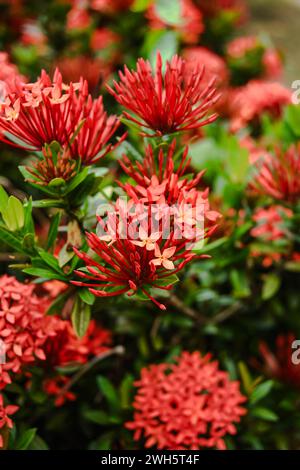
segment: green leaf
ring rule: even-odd
[[[161,54],[163,64],[168,60],[169,60],[177,53],[178,45],[178,39],[177,34],[173,31],[167,31],[160,34],[156,42],[150,52],[149,59],[153,67],[156,63],[157,54],[158,50]]]
[[[19,238],[14,235],[5,228],[1,226],[0,227],[0,240],[18,252],[23,253],[24,249],[21,242]]]
[[[111,408],[115,410],[119,408],[120,407],[120,403],[118,395],[113,385],[106,377],[102,376],[97,376],[97,383],[99,388],[107,400]]]
[[[274,412],[268,409],[259,407],[252,410],[251,414],[256,417],[262,419],[266,421],[270,421],[274,422],[278,420],[279,418]]]
[[[70,295],[70,292],[67,291],[59,295],[51,304],[46,313],[48,315],[52,315],[56,314],[60,315],[65,304]]]
[[[295,136],[300,137],[300,106],[293,105],[289,105],[291,106],[286,107],[285,111],[284,120],[290,128],[294,134]]]
[[[28,448],[30,449],[28,450],[49,450],[49,448],[47,444],[40,436],[36,435],[35,435],[33,439]]]
[[[262,298],[263,300],[267,300],[271,298],[276,294],[280,287],[281,283],[280,277],[275,274],[272,273],[265,276],[264,282],[262,290]]]
[[[89,172],[89,168],[87,167],[75,176],[67,186],[66,190],[64,192],[65,195],[69,194],[72,191],[81,183],[85,180]]]
[[[263,398],[268,395],[272,388],[274,383],[272,380],[268,380],[268,381],[262,383],[257,386],[252,393],[250,397],[250,401],[252,405],[253,404],[257,402]]]
[[[0,212],[1,212],[6,209],[8,202],[9,197],[8,195],[2,186],[0,184]]]
[[[82,288],[80,289],[79,289],[78,293],[80,297],[83,302],[89,305],[93,305],[95,301],[95,296],[90,292],[88,288]]]
[[[33,207],[40,208],[64,208],[65,206],[65,202],[61,199],[45,199],[41,200],[33,201]]]
[[[120,423],[120,419],[116,417],[110,415],[100,410],[87,410],[83,413],[85,418],[94,423],[101,425],[118,424]]]
[[[90,320],[91,315],[91,311],[90,306],[83,302],[82,301],[78,296],[75,301],[71,315],[72,324],[75,332],[78,337],[83,337],[87,330]]]
[[[65,184],[66,183],[64,179],[62,178],[58,178],[58,177],[53,179],[49,182],[48,186],[52,188],[62,188]]]
[[[57,259],[51,254],[41,249],[40,248],[38,252],[40,257],[49,267],[58,272],[60,274],[62,274],[62,272],[59,266]]]
[[[33,440],[36,434],[37,429],[35,427],[24,432],[17,440],[15,449],[18,450],[26,450],[29,446]]]
[[[48,250],[53,246],[56,240],[59,226],[61,219],[62,212],[58,212],[52,217],[51,221],[50,226],[48,233],[46,248]]]
[[[23,249],[27,252],[33,252],[35,245],[35,238],[33,233],[26,233],[26,234],[23,239],[22,243]]]
[[[29,274],[33,276],[39,277],[45,279],[50,280],[54,279],[64,281],[62,282],[67,282],[67,278],[66,277],[54,272],[46,269],[34,267],[29,267],[31,268],[26,268],[22,271],[26,274]]]
[[[171,285],[179,281],[179,279],[177,275],[175,274],[173,274],[165,278],[156,280],[154,283],[158,286],[166,286]]]
[[[180,0],[155,0],[155,11],[158,16],[163,22],[167,24],[176,26],[182,24],[182,19],[181,4]]]
[[[19,230],[24,227],[25,218],[23,205],[19,199],[14,196],[9,196],[8,201],[6,208],[2,210],[2,214],[3,220],[9,230],[13,232]]]

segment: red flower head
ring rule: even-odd
[[[271,352],[267,344],[263,341],[260,342],[259,347],[260,352],[264,360],[263,366],[258,366],[263,369],[264,373],[269,376],[275,378],[292,386],[300,390],[300,364],[293,364],[292,359],[292,355],[295,350],[292,346],[295,339],[295,336],[291,333],[284,335],[279,335],[276,339],[275,352]]]
[[[55,334],[50,323],[45,320],[44,312],[48,305],[48,301],[42,298],[38,298],[34,293],[34,285],[26,285],[19,282],[13,277],[4,275],[0,279],[0,338],[4,343],[6,358],[6,362],[0,365],[0,390],[4,388],[7,384],[11,383],[11,375],[19,373],[23,366],[29,365],[35,362],[37,358],[43,360],[45,359],[45,354],[43,348],[46,338]]]
[[[202,14],[200,10],[195,6],[191,0],[180,0],[181,12],[180,25],[174,25],[171,21],[169,24],[167,18],[164,20],[161,19],[157,11],[156,5],[150,5],[146,15],[150,22],[150,27],[153,29],[164,29],[166,25],[172,27],[180,32],[185,42],[190,43],[197,43],[200,35],[204,30],[204,25],[202,19]]]
[[[263,113],[268,113],[274,118],[280,118],[284,106],[291,103],[291,91],[278,83],[272,83],[260,81],[250,81],[247,85],[232,92],[230,109],[231,107],[231,130],[236,131],[251,123],[260,122],[260,118]]]
[[[205,16],[212,17],[218,16],[224,12],[229,12],[234,15],[235,23],[239,23],[245,20],[248,14],[247,9],[246,2],[243,0],[196,0],[196,4],[198,5]]]
[[[145,446],[169,450],[197,450],[207,448],[226,449],[224,438],[227,434],[236,434],[236,428],[235,423],[239,422],[242,415],[246,414],[246,409],[240,406],[247,400],[239,391],[239,382],[230,380],[227,373],[219,370],[217,361],[211,361],[211,354],[203,356],[198,352],[190,353],[184,351],[174,364],[166,364],[152,365],[141,370],[141,379],[135,383],[138,389],[133,406],[135,410],[133,422],[126,423],[126,427],[135,431],[134,439],[139,440],[143,435],[146,440]]]
[[[12,415],[17,411],[18,411],[19,407],[18,406],[10,405],[4,406],[4,399],[2,393],[0,393],[0,449],[2,448],[4,443],[3,436],[1,435],[3,430],[6,428],[10,429],[13,427],[13,423],[10,417]]]
[[[263,159],[263,161],[258,160],[256,165],[257,169],[257,174],[252,185],[258,193],[270,196],[275,199],[283,201],[287,203],[293,203],[299,200],[300,196],[300,182],[299,178],[300,168],[300,143],[296,146],[292,146],[285,152],[283,152],[279,149],[276,150],[276,155]]]
[[[113,296],[125,293],[129,295],[139,293],[149,298],[161,308],[165,310],[165,306],[157,302],[151,293],[154,288],[170,290],[174,281],[174,275],[197,255],[191,250],[197,242],[211,235],[217,225],[210,226],[220,216],[216,211],[210,211],[208,199],[208,189],[201,191],[196,189],[202,173],[189,180],[183,176],[188,163],[186,149],[178,169],[174,170],[174,142],[165,156],[163,149],[159,151],[157,167],[152,148],[148,147],[144,162],[133,165],[125,155],[121,164],[126,173],[136,181],[136,186],[129,184],[120,184],[131,199],[128,202],[121,198],[117,200],[112,212],[108,212],[106,220],[99,216],[97,234],[87,233],[88,245],[98,258],[93,258],[73,248],[77,254],[87,265],[87,269],[77,271],[77,275],[91,282],[72,281],[76,285],[87,285],[96,296]],[[203,226],[208,220],[211,224],[207,229]],[[102,289],[96,291],[95,286]]]
[[[49,76],[43,71],[39,80],[32,84],[23,84],[16,93],[10,94],[6,97],[6,101],[0,107],[0,128],[18,139],[17,143],[7,135],[1,136],[2,141],[23,148],[35,150],[41,150],[44,145],[56,141],[63,147],[69,147],[73,159],[80,159],[85,166],[96,162],[115,147],[108,142],[121,123],[116,116],[108,116],[104,110],[102,96],[94,100],[89,94],[87,82],[81,78],[80,82],[67,85],[63,83],[61,74],[56,70],[52,83]],[[72,161],[68,166],[69,172],[71,174]],[[119,142],[126,137],[126,133]]]
[[[76,90],[80,93],[85,93],[85,87],[83,82],[68,86],[64,84],[60,73],[56,71],[52,82],[50,78],[43,70],[41,76],[36,83],[26,84],[22,84],[15,92],[8,95],[4,104],[0,105],[0,128],[13,136],[14,139],[7,135],[1,138],[1,140],[15,146],[27,149],[36,150],[41,150],[45,143],[50,143],[55,140],[62,145],[67,143],[79,124],[81,109],[76,106]],[[15,137],[18,141],[16,144]]]
[[[137,65],[137,71],[131,71],[125,66],[124,73],[119,72],[120,82],[114,82],[115,91],[108,86],[110,92],[120,104],[134,113],[137,118],[126,112],[123,113],[126,118],[141,126],[148,128],[155,132],[150,136],[159,136],[186,130],[196,129],[214,121],[217,117],[215,113],[203,120],[209,110],[215,103],[219,97],[212,81],[203,89],[202,83],[204,68],[200,71],[198,66],[187,78],[185,61],[178,56],[174,56],[171,61],[166,63],[166,72],[162,73],[162,61],[161,56],[158,52],[156,70],[154,76],[149,62],[139,58]]]

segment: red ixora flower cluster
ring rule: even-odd
[[[272,352],[264,341],[259,342],[259,350],[264,361],[262,365],[255,361],[254,364],[261,369],[262,369],[265,374],[269,376],[285,383],[298,389],[300,389],[300,365],[292,363],[291,357],[292,353],[297,351],[292,346],[297,337],[292,333],[279,335],[276,339],[275,344],[275,351]]]
[[[249,82],[244,86],[234,90],[231,94],[230,115],[231,113],[231,130],[236,131],[246,126],[250,123],[255,123],[260,122],[261,115],[264,113],[268,113],[271,117],[276,118],[280,117],[284,106],[291,103],[291,91],[275,81],[274,83],[254,80]]]
[[[108,116],[104,110],[102,96],[94,100],[89,94],[87,82],[81,79],[79,83],[64,84],[61,75],[57,68],[52,81],[46,72],[42,71],[40,78],[35,83],[20,83],[16,90],[6,96],[5,102],[0,104],[0,129],[2,133],[1,140],[11,145],[31,150],[41,150],[44,145],[56,141],[63,147],[69,148],[74,159],[80,159],[85,166],[95,163],[114,147],[108,142],[121,124],[116,116]]]
[[[99,326],[92,320],[85,335],[81,339],[76,336],[69,321],[63,320],[57,316],[45,316],[46,311],[49,306],[49,297],[38,297],[35,293],[35,286],[31,284],[22,284],[13,277],[4,275],[0,279],[0,338],[4,347],[0,352],[4,354],[5,358],[0,365],[0,391],[11,383],[14,376],[20,373],[28,366],[33,364],[42,366],[49,372],[54,373],[57,366],[80,364],[86,363],[90,358],[98,355],[109,349],[111,342],[111,333]],[[45,384],[45,390],[51,394],[56,395],[51,388],[52,381],[59,381],[68,382],[70,377],[58,376],[53,376]],[[73,399],[70,394],[62,394],[60,390],[56,390],[59,396],[56,400],[56,404],[62,404],[65,399]]]
[[[119,197],[111,212],[107,213],[107,221],[98,215],[98,233],[87,233],[87,243],[97,257],[92,257],[74,248],[75,252],[86,263],[86,268],[75,272],[86,281],[72,281],[76,286],[88,286],[91,292],[97,296],[113,296],[125,293],[132,295],[137,293],[147,297],[164,310],[165,306],[154,299],[152,289],[170,290],[175,281],[174,277],[188,262],[197,257],[196,253],[191,250],[197,242],[211,235],[216,227],[215,223],[220,214],[209,209],[208,188],[202,191],[197,188],[203,174],[202,172],[190,180],[184,175],[189,163],[186,148],[176,171],[174,161],[175,141],[164,154],[163,149],[159,150],[157,160],[151,145],[147,148],[144,162],[132,164],[126,155],[121,163],[123,170],[138,184],[120,183],[130,199],[125,201]],[[206,222],[210,224],[207,228],[203,227]]]
[[[109,91],[121,105],[130,110],[134,115],[124,111],[123,113],[125,117],[138,125],[153,130],[152,136],[159,136],[187,130],[197,129],[215,120],[217,116],[213,114],[204,118],[220,96],[214,86],[214,79],[203,89],[202,82],[205,68],[196,67],[192,73],[186,74],[186,62],[176,55],[171,60],[166,62],[166,69],[163,74],[161,56],[158,52],[155,72],[153,73],[150,63],[142,59],[138,59],[136,71],[130,71],[125,65],[123,73],[119,71],[120,83],[114,82],[115,92],[111,87],[107,87]]]
[[[21,371],[23,367],[34,363],[37,359],[44,360],[46,356],[44,352],[43,347],[47,338],[55,334],[51,324],[46,324],[44,312],[48,305],[47,301],[34,295],[34,285],[30,284],[23,284],[19,282],[13,277],[5,275],[0,278],[0,339],[4,342],[6,359],[5,363],[0,365],[0,390],[2,389],[12,381],[12,374],[17,374]]]
[[[246,414],[246,409],[240,405],[247,400],[239,391],[239,382],[230,380],[227,372],[219,370],[218,361],[211,361],[211,354],[203,356],[197,351],[192,353],[183,352],[173,365],[164,363],[141,369],[141,379],[134,383],[138,389],[133,405],[135,410],[133,422],[126,423],[126,427],[134,431],[134,439],[139,440],[142,436],[146,439],[145,446],[171,450],[197,450],[207,448],[226,449],[224,438],[227,434],[236,434],[236,428],[235,423],[239,422],[242,415]]]
[[[261,194],[270,196],[274,199],[284,201],[287,203],[294,203],[298,201],[300,197],[300,182],[299,178],[300,168],[300,144],[296,145],[292,145],[285,153],[281,149],[277,149],[275,155],[269,157],[262,160],[262,162],[258,159],[256,166],[258,171],[255,180],[252,184],[256,191]]]

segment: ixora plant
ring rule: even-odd
[[[300,107],[291,104],[291,91],[273,80],[281,74],[280,53],[262,38],[232,36],[248,16],[243,0],[154,0],[82,1],[50,2],[52,7],[35,15],[36,2],[23,11],[20,31],[9,5],[5,9],[4,22],[14,25],[15,37],[0,33],[0,45],[8,46],[17,65],[12,64],[7,53],[0,53],[0,259],[0,449],[155,449],[170,450],[299,448],[299,366],[296,346],[299,338],[300,206]],[[0,14],[1,32],[6,27]]]
[[[214,121],[217,115],[211,111],[218,98],[213,80],[203,85],[204,68],[190,72],[182,58],[175,56],[163,66],[159,52],[154,73],[149,62],[139,59],[136,71],[120,73],[121,84],[114,83],[115,91],[108,87],[111,94],[132,113],[124,112],[125,120],[137,126],[141,140],[146,138],[143,157],[126,139],[128,134],[116,135],[122,121],[116,116],[108,116],[104,109],[102,97],[93,99],[89,93],[87,81],[65,84],[59,71],[55,72],[53,80],[43,71],[35,83],[25,83],[20,79],[1,105],[1,140],[7,144],[27,150],[31,159],[19,169],[28,185],[44,194],[44,199],[26,199],[22,202],[14,196],[9,196],[1,186],[0,203],[1,217],[0,238],[23,257],[23,263],[11,266],[36,279],[35,283],[21,283],[13,277],[1,277],[1,336],[4,340],[7,361],[1,366],[1,389],[5,389],[26,367],[36,364],[50,372],[43,380],[43,388],[50,396],[54,394],[56,405],[62,405],[67,400],[74,400],[75,396],[69,389],[70,377],[55,374],[56,367],[86,362],[88,358],[109,350],[111,342],[110,334],[90,321],[94,297],[128,296],[151,301],[163,311],[167,306],[160,301],[179,279],[177,275],[191,260],[208,257],[201,253],[203,242],[215,231],[220,214],[210,208],[209,191],[202,183],[203,172],[190,176],[188,150],[176,138],[183,132],[195,130]],[[196,434],[203,434],[203,439],[193,439],[188,428],[186,437],[177,436],[174,442],[159,443],[159,447],[197,448],[202,445],[224,447],[222,436],[235,431],[230,421],[237,421],[246,410],[237,407],[233,417],[231,408],[212,427],[213,438],[205,438],[208,430],[200,418],[191,417]],[[117,191],[112,185],[110,198],[104,190],[99,193],[99,184],[108,173],[108,167],[94,167],[95,163],[121,144],[130,151],[121,157]],[[206,386],[212,388],[211,407],[218,406],[218,393],[229,393],[234,407],[245,400],[239,393],[235,383],[230,384],[225,373],[218,372],[213,383]],[[43,244],[39,244],[32,212],[34,207],[52,211],[51,221]],[[7,445],[7,434],[12,425],[10,416],[19,408],[12,405],[5,406],[1,400],[1,446]],[[106,202],[98,205],[94,222],[85,223],[99,194]],[[199,374],[209,375],[206,362],[199,359]],[[189,369],[187,354],[179,367]],[[207,411],[207,424],[215,418]],[[39,289],[49,291],[48,296],[37,293]],[[190,399],[198,393],[196,383]],[[183,408],[179,413],[183,420],[186,412]],[[59,317],[62,312],[72,323]],[[146,443],[156,442],[153,437]]]

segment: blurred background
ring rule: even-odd
[[[252,21],[247,23],[247,31],[252,34],[262,34],[264,31],[284,53],[286,64],[283,78],[287,86],[290,85],[292,81],[300,78],[300,54],[298,38],[299,38],[300,12],[300,0],[248,0],[252,15]]]

